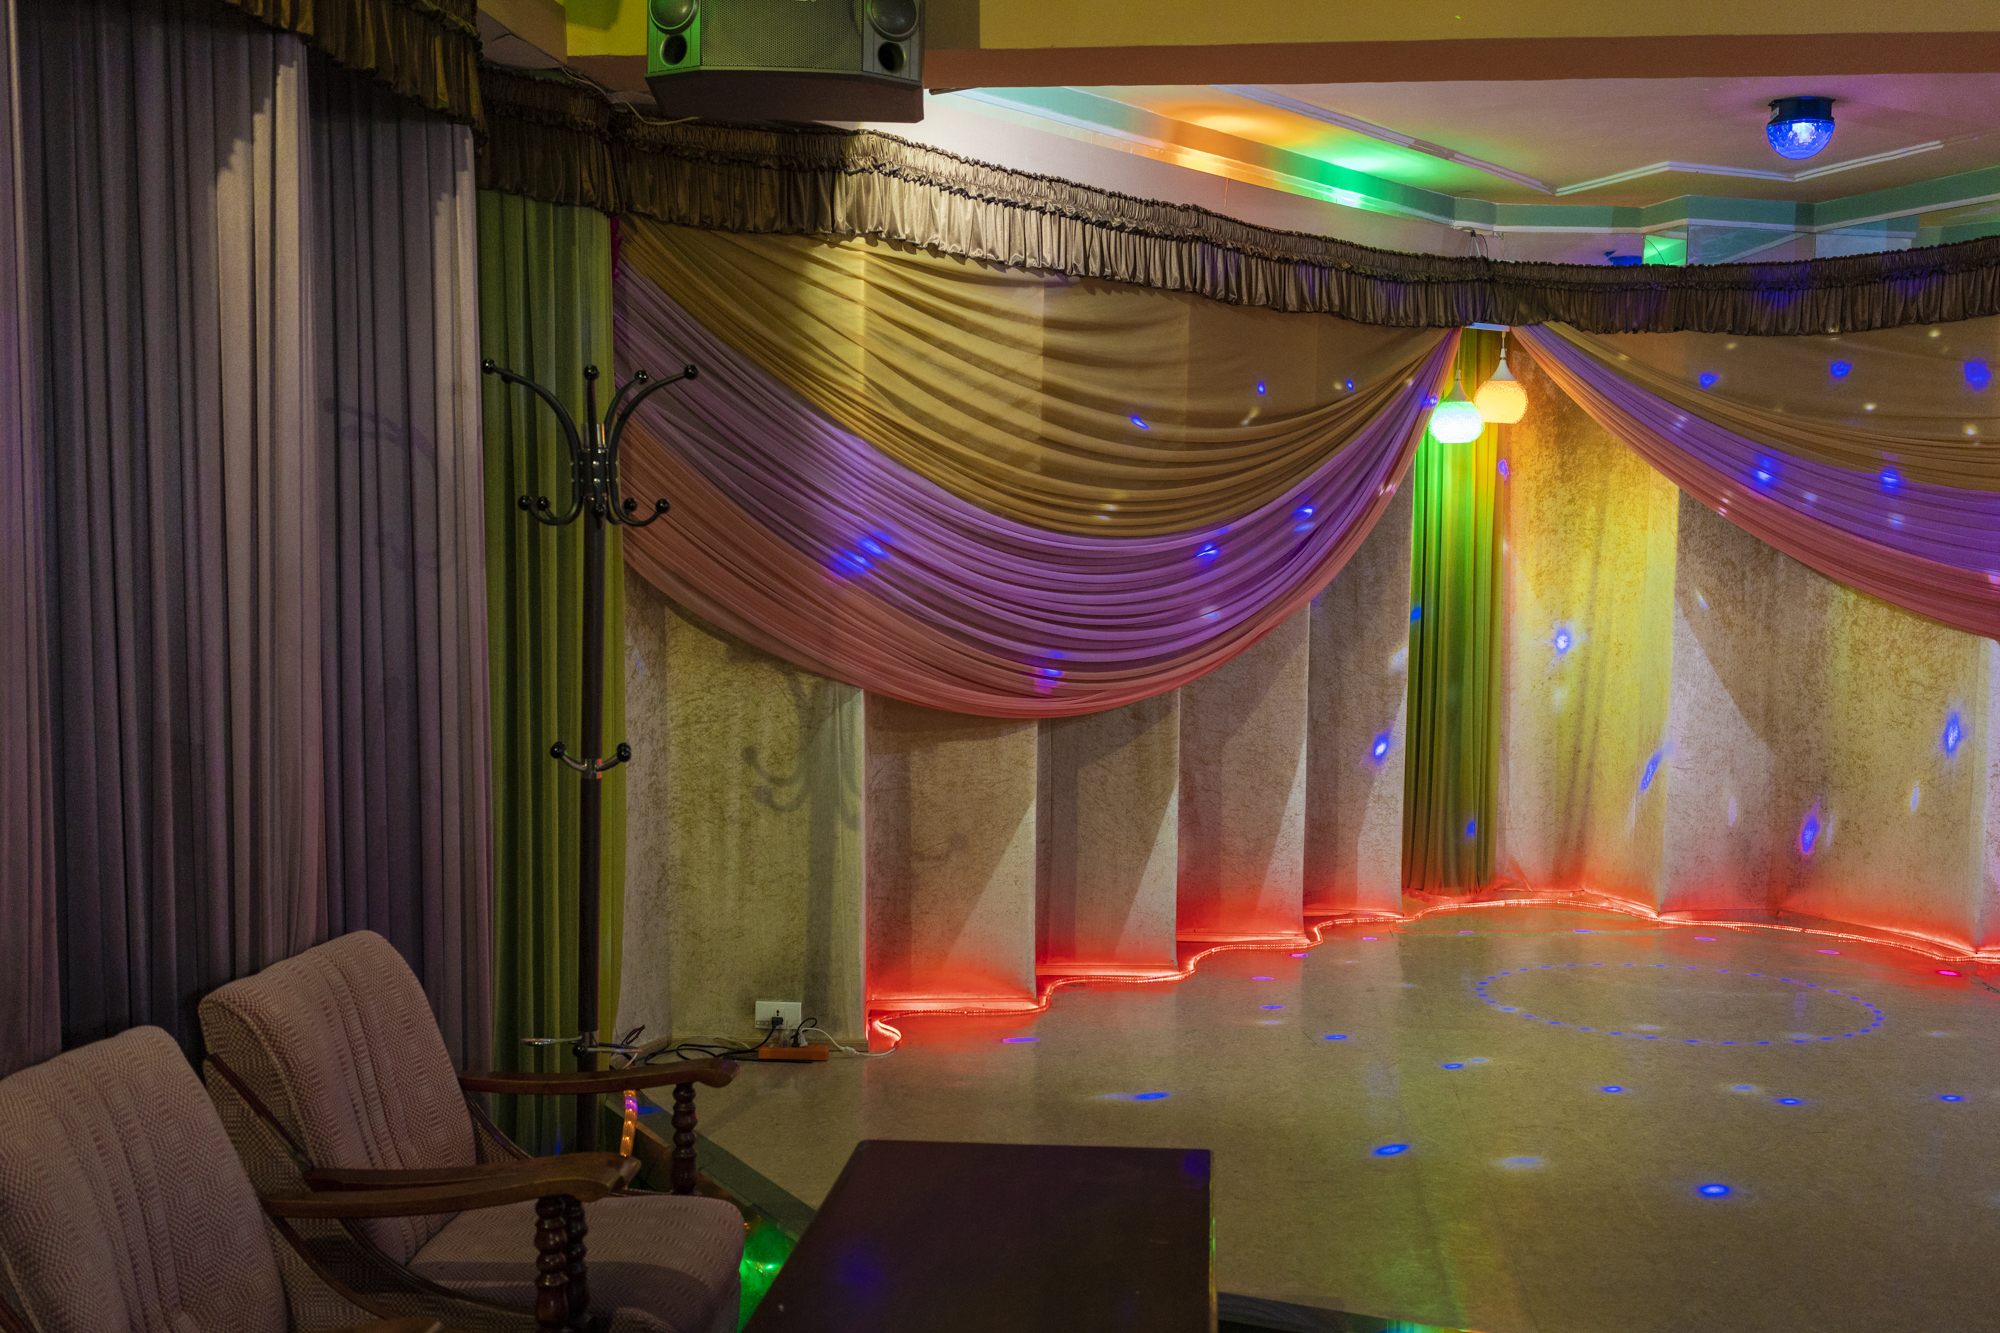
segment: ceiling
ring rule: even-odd
[[[1642,206],[1683,194],[1812,202],[1896,187],[2000,164],[2000,74],[1852,75],[1815,78],[1603,80],[1091,88],[1098,97],[1176,121],[1441,193],[1516,203],[1564,203]],[[1790,163],[1768,148],[1763,131],[1771,98],[1802,94],[1833,96],[1837,129],[1831,146],[1811,160]],[[1439,155],[1446,151],[1479,160],[1480,167]],[[1398,144],[1395,136],[1424,141],[1424,147]]]

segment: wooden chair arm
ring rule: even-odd
[[[490,1163],[438,1168],[408,1169],[370,1169],[316,1168],[303,1174],[305,1184],[314,1192],[400,1189],[452,1184],[480,1185],[505,1183],[537,1177],[554,1158],[522,1158]],[[571,1155],[581,1162],[618,1161],[617,1153]]]
[[[740,1068],[734,1060],[706,1059],[601,1071],[554,1072],[468,1071],[458,1075],[460,1087],[467,1092],[538,1095],[573,1095],[614,1094],[631,1088],[640,1090],[667,1085],[698,1083],[712,1087],[723,1087],[732,1081]]]
[[[566,1196],[584,1202],[598,1200],[626,1186],[642,1166],[638,1159],[609,1154],[575,1154],[531,1160],[513,1169],[487,1177],[410,1187],[339,1189],[301,1195],[267,1196],[261,1200],[267,1213],[275,1217],[327,1219],[348,1219],[417,1216],[466,1211],[555,1196]]]

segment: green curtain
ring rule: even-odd
[[[1403,883],[1406,893],[1464,893],[1494,881],[1500,715],[1501,581],[1505,479],[1500,470],[1499,428],[1488,425],[1475,442],[1445,445],[1426,433],[1413,466],[1414,516],[1411,567],[1412,618],[1409,660],[1404,819]],[[1469,397],[1498,364],[1499,334],[1468,329],[1460,345],[1457,368]]]
[[[523,1036],[568,1036],[576,1032],[579,777],[548,754],[558,738],[576,747],[580,733],[583,523],[549,529],[519,510],[518,496],[547,494],[560,504],[568,474],[566,451],[553,414],[524,391],[484,377],[483,401],[491,691],[493,709],[495,1066],[502,1069],[567,1068],[566,1055],[521,1046]],[[611,222],[601,213],[481,190],[478,201],[481,354],[555,392],[578,423],[584,422],[584,366],[611,374]],[[615,1032],[624,885],[626,787],[622,768],[604,779],[600,973],[600,1032]],[[611,530],[607,555],[605,748],[624,739],[623,563],[618,529]],[[498,1098],[499,1123],[533,1152],[550,1152],[573,1139],[571,1098]]]

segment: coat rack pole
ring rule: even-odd
[[[547,496],[519,496],[519,508],[542,525],[559,528],[583,519],[581,758],[573,756],[560,738],[550,747],[549,755],[584,778],[579,800],[577,1035],[522,1038],[530,1046],[569,1045],[579,1071],[596,1069],[599,1054],[632,1054],[631,1047],[601,1040],[599,1002],[601,913],[602,779],[605,773],[632,759],[629,745],[620,741],[612,758],[603,756],[606,607],[606,531],[609,524],[643,528],[667,513],[670,504],[661,498],[643,518],[636,501],[624,498],[619,479],[618,450],[624,427],[643,400],[668,386],[697,378],[697,367],[687,364],[679,374],[654,382],[643,369],[617,391],[604,415],[598,417],[597,367],[585,366],[586,433],[581,433],[558,397],[546,388],[487,359],[482,372],[531,392],[551,411],[561,429],[570,460],[568,502],[559,512]],[[577,1096],[573,1150],[595,1150],[598,1096]]]

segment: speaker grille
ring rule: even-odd
[[[743,68],[856,71],[861,65],[861,35],[856,25],[852,0],[703,0],[704,15],[702,63],[705,68]]]

